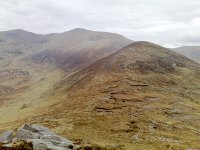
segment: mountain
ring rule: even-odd
[[[51,89],[58,82],[64,77],[82,69],[88,65],[117,50],[124,46],[128,45],[131,41],[120,35],[110,33],[90,31],[83,29],[76,29],[62,33],[56,33],[45,35],[36,34],[26,31],[17,29],[16,30],[0,32],[0,105],[0,116],[1,114],[0,124],[14,120],[19,120],[28,116],[32,116],[37,114],[37,109],[47,107],[52,104],[53,100],[44,101],[43,95]]]
[[[78,69],[85,67],[90,64],[102,58],[131,43],[132,43],[132,41],[127,39],[120,35],[110,33],[102,32],[96,32],[78,28],[70,31],[59,34],[52,35],[48,43],[38,52],[31,55],[32,60],[37,63],[46,63],[55,64],[56,66],[68,71],[71,69],[75,70]]]
[[[59,34],[40,35],[21,30],[14,31],[19,37],[3,35],[0,39],[6,38],[0,52],[1,59],[0,68],[0,132],[4,129],[13,129],[27,122],[35,124],[41,124],[51,128],[58,134],[62,135],[78,142],[85,143],[94,143],[102,146],[113,145],[119,148],[128,150],[137,149],[196,149],[200,147],[199,129],[200,127],[199,115],[200,111],[199,107],[200,93],[200,69],[199,64],[186,57],[171,51],[168,49],[152,43],[146,42],[133,42],[119,35],[110,33],[89,31],[84,29],[75,29],[70,31]],[[19,43],[20,48],[11,45],[16,42]],[[22,49],[23,41],[26,46]],[[18,53],[14,52],[17,50],[21,51]]]
[[[25,64],[29,63],[33,63],[37,65],[47,65],[47,69],[53,66],[59,68],[68,72],[76,71],[102,58],[133,42],[120,35],[112,33],[102,32],[97,32],[84,29],[77,28],[63,33],[57,34],[55,33],[46,35],[36,34],[20,29],[8,31],[0,32],[0,51],[2,61],[8,55],[13,58],[20,59],[20,62],[25,62]]]
[[[28,51],[34,50],[40,46],[47,42],[47,38],[45,38],[45,36],[37,34],[32,33],[24,30],[18,29],[15,30],[7,31],[0,32],[0,49],[1,53],[3,51],[9,53],[13,53],[20,54],[24,53]]]
[[[60,99],[60,102],[51,107],[51,117],[56,118],[58,116],[70,124],[72,128],[66,129],[65,134],[69,137],[78,138],[87,137],[89,140],[97,143],[102,141],[105,145],[108,143],[116,143],[125,145],[125,149],[150,149],[166,149],[170,147],[176,149],[194,148],[200,146],[198,142],[199,126],[200,121],[198,120],[200,109],[199,110],[200,90],[200,65],[185,57],[153,43],[145,42],[136,42],[98,61],[84,69],[58,82],[50,92],[44,95],[53,99]],[[55,128],[61,132],[65,125],[60,124]],[[64,95],[67,97],[59,98],[60,95]]]
[[[182,68],[187,68],[188,70],[192,70],[193,72],[198,74],[199,72],[199,64],[183,56],[171,51],[168,49],[152,43],[146,42],[136,42],[116,52],[109,56],[108,56],[101,60],[96,62],[92,65],[73,75],[69,78],[70,82],[72,81],[79,82],[76,80],[84,79],[88,77],[86,76],[90,76],[91,72],[96,74],[98,75],[102,75],[103,73],[107,73],[112,75],[112,73],[127,74],[137,73],[138,74],[159,74],[157,75],[164,74],[174,74],[172,75],[178,74],[182,75],[186,72],[181,72]]]
[[[200,63],[200,46],[183,46],[185,47],[181,47],[173,49],[173,51],[174,51],[181,54],[186,56],[187,57],[195,61]]]

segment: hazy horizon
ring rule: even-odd
[[[15,29],[23,29],[38,34],[61,33],[76,28],[82,28],[90,30],[109,32],[120,34],[134,41],[149,41],[168,47],[177,47],[187,45],[200,45],[200,38],[199,40],[200,33],[199,29],[200,21],[200,10],[199,12],[200,1],[196,0],[186,1],[188,0],[178,0],[165,2],[161,0],[151,0],[153,1],[144,0],[140,1],[136,0],[131,1],[127,0],[111,0],[107,1],[91,0],[83,1],[85,0],[69,1],[60,0],[59,2],[55,0],[28,0],[30,1],[22,0],[18,1],[16,0],[0,1],[0,17],[1,21],[0,30],[5,31]]]

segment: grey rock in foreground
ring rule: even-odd
[[[39,125],[34,125],[26,124],[19,128],[14,139],[14,141],[22,141],[31,142],[34,150],[68,150],[73,149],[74,145],[73,144],[70,140],[64,138],[57,135],[49,129],[43,126]],[[3,143],[11,143],[13,139],[13,137],[10,131],[7,131],[2,134],[2,141],[9,141]],[[1,136],[0,138],[1,140]]]
[[[13,138],[13,131],[7,131],[3,132],[0,136],[0,143],[4,144],[11,143]]]

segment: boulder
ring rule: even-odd
[[[50,135],[54,135],[56,134],[49,129],[48,128],[41,125],[35,125],[37,124],[29,125],[31,124],[27,124],[23,125],[20,129],[19,127],[19,130],[22,129],[29,131],[33,133],[40,134]]]
[[[28,141],[31,141],[33,145],[33,149],[36,150],[69,150],[73,148],[74,147],[70,147],[60,144],[62,143],[56,144],[51,141],[46,140],[42,139],[33,139]]]
[[[3,132],[0,136],[0,143],[4,144],[11,143],[13,138],[13,131],[7,131]]]
[[[28,130],[22,129],[18,129],[18,131],[16,135],[17,141],[23,140],[34,139],[40,138],[39,135],[36,134]]]
[[[40,125],[32,125],[26,124],[19,128],[17,133],[16,135],[17,141],[19,141],[23,140],[28,142],[32,142],[34,150],[45,150],[49,149],[54,150],[64,150],[73,149],[73,143],[69,140],[64,138],[57,135],[49,129]]]

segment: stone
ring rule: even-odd
[[[55,133],[48,128],[41,125],[35,125],[35,124],[31,126],[34,130],[36,130],[41,133],[42,132],[46,134],[51,135],[51,134],[54,135]]]
[[[42,139],[33,139],[28,141],[31,141],[33,145],[33,149],[36,150],[45,150],[49,149],[54,150],[69,150],[73,148],[66,147],[62,145],[55,145],[55,143],[53,143],[50,141]]]
[[[56,135],[51,135],[49,136],[45,136],[41,137],[41,139],[48,140],[52,142],[53,143],[55,144],[53,145],[61,145],[66,147],[73,144],[70,140],[66,139]]]
[[[74,147],[73,143],[69,140],[60,136],[57,135],[52,131],[46,127],[39,125],[34,125],[26,124],[19,128],[14,139],[13,136],[13,132],[11,131],[7,131],[3,133],[0,137],[0,144],[1,142],[3,147],[18,149],[37,150],[70,150],[74,148]]]
[[[38,139],[34,139],[32,140],[28,140],[31,141],[33,145],[33,149],[36,150],[46,150],[50,147],[47,145],[51,144],[51,143],[43,141],[44,140]]]
[[[13,143],[17,142],[17,138],[16,137],[12,139],[12,143]]]
[[[23,129],[19,129],[16,135],[17,141],[23,140],[34,139],[40,138],[39,135],[35,134],[28,130]]]
[[[57,135],[49,129],[40,125],[32,125],[26,124],[19,128],[18,131],[16,135],[17,141],[24,140],[30,142],[32,142],[34,150],[45,150],[49,149],[56,150],[64,150],[73,149],[73,143],[69,140],[64,138]]]
[[[13,138],[13,131],[7,131],[3,132],[0,136],[0,143],[7,144],[7,143],[11,143]]]

